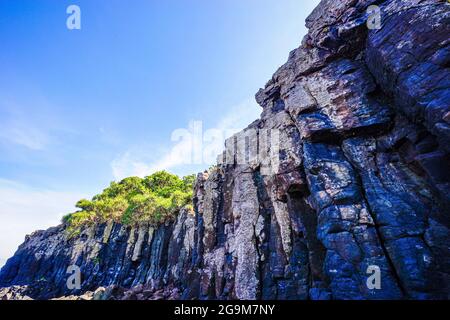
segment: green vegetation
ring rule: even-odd
[[[134,177],[127,178],[119,182],[113,182],[100,194],[94,196],[92,200],[83,199],[77,202],[76,206],[79,210],[63,217],[62,222],[66,224],[70,236],[74,236],[78,234],[82,226],[94,223],[99,223],[113,220],[128,225],[135,225],[146,222],[153,224],[159,224],[175,218],[182,207],[192,208],[192,196],[195,177],[194,175],[187,176],[182,178],[164,171],[161,171],[144,178]]]

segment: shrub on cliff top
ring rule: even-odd
[[[144,178],[134,177],[126,178],[119,182],[113,182],[100,194],[96,195],[90,200],[83,199],[77,202],[76,206],[79,210],[63,217],[62,222],[67,225],[67,229],[71,235],[75,235],[83,225],[110,221],[114,221],[129,225],[139,224],[146,222],[153,224],[159,224],[176,217],[176,215],[182,207],[191,207],[193,188],[193,184],[195,179],[194,175],[187,176],[182,178],[164,171],[161,171]]]

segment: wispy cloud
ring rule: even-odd
[[[26,147],[27,148],[33,150],[42,150],[50,143],[50,138],[48,134],[42,130],[33,126],[22,119],[14,119],[9,122],[5,123],[1,123],[2,129],[0,132],[0,140]]]
[[[58,113],[59,108],[51,104],[46,98],[39,94],[34,93],[29,96],[18,98],[13,98],[0,96],[0,143],[13,146],[25,147],[31,151],[39,151],[46,150],[52,144],[57,144],[59,135],[67,133],[74,133],[70,126]]]
[[[0,266],[5,262],[7,258],[11,257],[17,248],[24,240],[25,235],[29,234],[38,229],[44,229],[59,224],[62,215],[74,211],[74,203],[87,195],[75,193],[51,190],[37,190],[28,186],[9,180],[0,179],[0,251]]]
[[[143,177],[154,170],[147,164],[140,159],[142,157],[139,155],[137,155],[131,151],[128,151],[122,154],[117,157],[111,162],[111,166],[114,178],[117,180],[120,180],[126,177],[133,176],[138,176]]]
[[[155,152],[147,147],[142,147],[127,151],[117,157],[111,162],[111,166],[113,173],[115,179],[119,180],[129,176],[138,176],[142,177],[153,173],[160,170],[166,170],[175,169],[180,166],[199,165],[204,165],[205,168],[210,165],[215,161],[215,157],[223,150],[224,140],[233,134],[243,129],[260,116],[261,109],[253,99],[248,99],[233,107],[211,127],[207,128],[201,127],[202,134],[199,138],[196,133],[198,129],[197,121],[191,120],[187,129],[174,129],[171,139],[172,146],[161,153],[156,161],[150,161],[148,155],[155,156]],[[202,144],[201,155],[202,160],[199,163],[196,152],[198,144]],[[190,138],[186,138],[182,139],[183,131],[190,134]],[[202,153],[209,154],[213,156],[206,156]]]

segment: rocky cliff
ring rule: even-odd
[[[102,287],[116,288],[112,297],[134,299],[166,298],[181,299],[450,299],[450,85],[450,2],[435,0],[343,0],[339,1],[323,0],[306,21],[309,31],[299,48],[291,52],[288,61],[255,96],[263,111],[261,117],[243,131],[227,140],[224,154],[219,157],[217,167],[198,175],[194,198],[194,215],[182,210],[175,222],[157,227],[145,225],[133,228],[112,223],[85,228],[77,238],[67,239],[62,226],[32,234],[0,272],[0,287],[20,286],[24,295],[44,299],[66,295],[76,295]],[[66,268],[71,265],[80,266],[83,279],[81,290],[68,290]],[[372,30],[367,27],[367,8],[374,4],[380,6],[381,28]],[[380,271],[381,287],[374,288],[367,284],[372,270]]]

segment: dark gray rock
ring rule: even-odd
[[[0,285],[6,298],[31,297],[45,299],[63,296],[69,297],[95,291],[98,287],[115,288],[106,295],[112,299],[400,299],[450,299],[450,139],[450,3],[437,0],[351,0],[339,1],[323,0],[306,21],[309,31],[299,48],[292,51],[288,60],[256,95],[256,99],[263,109],[262,116],[243,131],[228,139],[216,167],[198,175],[194,192],[194,215],[183,209],[176,221],[157,227],[144,225],[133,228],[111,223],[88,227],[76,238],[67,240],[63,226],[33,233],[0,272]],[[80,265],[83,276],[82,290],[68,290],[66,268],[72,264]],[[373,4],[380,5],[383,28],[371,31],[366,27],[367,7]],[[377,289],[367,284],[373,268],[380,271],[381,287]]]

